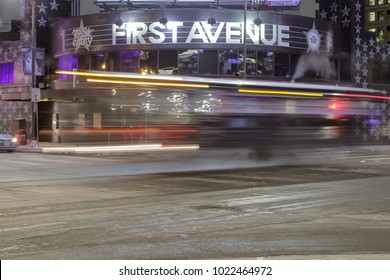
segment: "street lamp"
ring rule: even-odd
[[[31,82],[31,99],[33,103],[33,107],[35,114],[35,129],[37,145],[39,145],[39,137],[38,114],[38,102],[40,98],[40,89],[36,87],[36,69],[35,65],[36,61],[36,22],[35,24],[36,18],[35,12],[36,6],[36,1],[34,0],[29,0],[30,4],[31,4],[32,14],[32,19],[31,42],[32,46],[31,47],[31,73],[32,77]]]

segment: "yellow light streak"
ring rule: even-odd
[[[296,96],[313,97],[322,97],[325,95],[318,93],[310,93],[302,92],[284,91],[266,90],[261,90],[243,89],[238,89],[238,92],[243,93],[255,93],[259,94],[278,95],[292,95]]]
[[[155,82],[149,81],[151,82],[143,81],[135,81],[121,80],[117,80],[99,79],[89,78],[88,77],[87,82],[107,83],[120,84],[126,84],[143,85],[164,86],[184,87],[197,88],[209,88],[209,85],[205,84],[199,84],[183,83],[163,82]]]

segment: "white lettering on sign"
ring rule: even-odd
[[[148,44],[175,43],[189,44],[194,43],[213,44],[217,43],[238,44],[243,44],[243,22],[219,22],[217,26],[212,28],[206,21],[197,21],[192,23],[189,29],[188,22],[184,28],[184,22],[170,22],[166,25],[156,22],[149,23],[135,22],[124,23],[121,28],[113,24],[112,27],[112,44],[115,45],[120,41],[123,45],[124,40],[128,44]],[[268,24],[262,24],[258,26],[254,24],[248,24],[247,33],[247,40],[253,44],[275,45],[285,47],[289,47],[289,26]]]
[[[190,43],[193,41],[191,40],[200,39],[204,42],[202,43],[209,43],[204,30],[200,22],[194,22],[190,32],[189,35],[188,35],[185,43]]]

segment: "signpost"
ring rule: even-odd
[[[36,139],[38,146],[39,144],[39,135],[38,116],[38,102],[40,101],[41,97],[41,89],[39,88],[32,88],[31,91],[31,99],[33,103],[33,110],[35,114],[35,121],[36,135]]]

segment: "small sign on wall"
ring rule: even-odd
[[[101,121],[101,115],[103,114],[99,113],[93,113],[93,128],[97,129],[101,129],[102,128]]]

